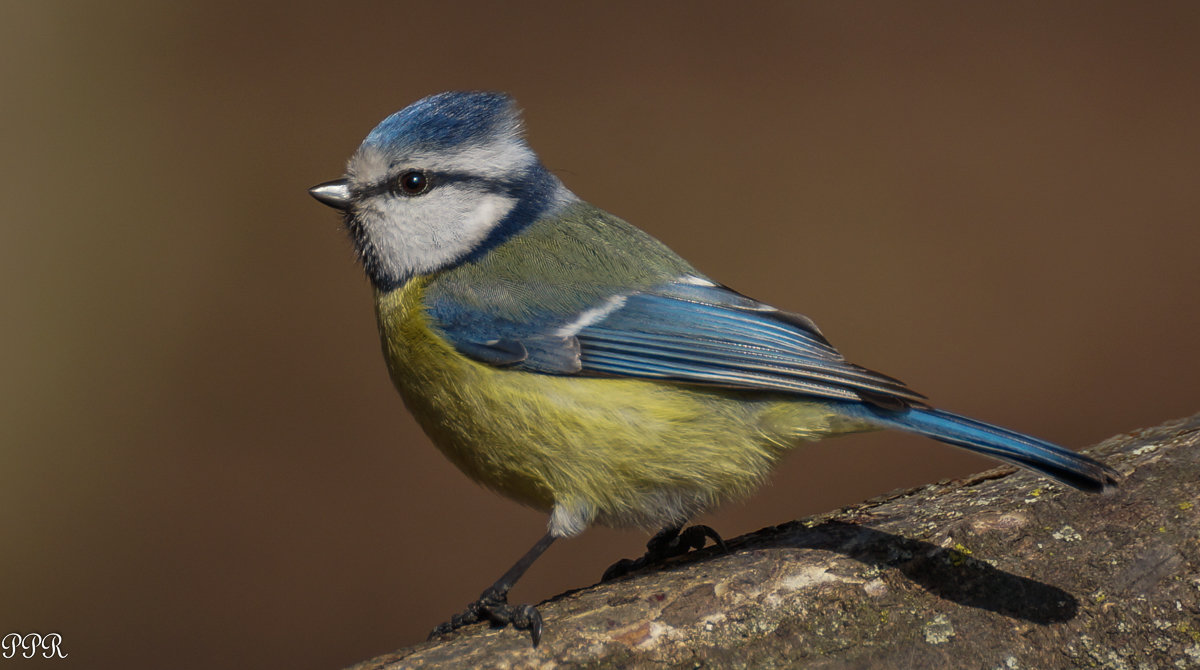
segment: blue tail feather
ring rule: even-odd
[[[1115,487],[1120,477],[1116,471],[1093,459],[1043,440],[962,416],[936,409],[915,407],[899,410],[884,409],[866,404],[851,405],[853,413],[882,427],[902,430],[919,434],[950,444],[968,449],[1012,464],[1030,469],[1084,491],[1096,492]]]

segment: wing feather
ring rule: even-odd
[[[781,311],[703,279],[689,276],[645,290],[607,296],[602,302],[569,314],[549,314],[516,322],[475,311],[458,329],[453,322],[438,325],[462,353],[488,364],[499,364],[543,374],[625,376],[745,389],[794,393],[845,400],[863,400],[886,407],[922,405],[925,397],[895,379],[845,361],[807,317]],[[503,354],[522,346],[526,356],[519,361]],[[503,352],[492,351],[499,343],[506,345]]]

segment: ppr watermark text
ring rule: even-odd
[[[44,658],[65,658],[69,655],[62,649],[62,635],[58,633],[20,633],[13,632],[4,635],[0,640],[0,659],[11,659],[18,656],[28,659],[39,655]]]

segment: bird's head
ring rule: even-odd
[[[430,273],[460,262],[502,241],[554,207],[575,198],[547,171],[525,141],[519,113],[512,99],[505,94],[481,92],[448,92],[427,97],[386,118],[370,132],[348,163],[345,178],[314,186],[309,192],[320,202],[342,211],[358,254],[371,280],[381,289],[394,288],[414,276]]]

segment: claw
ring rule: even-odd
[[[648,566],[661,564],[671,559],[703,548],[710,538],[723,553],[728,553],[728,547],[716,531],[709,526],[695,525],[681,531],[681,527],[672,527],[664,529],[655,535],[647,544],[647,551],[643,556],[636,559],[622,559],[609,567],[602,576],[601,581],[607,582]]]
[[[640,559],[622,559],[609,566],[602,575],[601,582],[607,582],[625,575],[641,567],[638,563]]]
[[[453,615],[450,620],[435,627],[431,633],[429,639],[438,638],[460,628],[486,619],[495,627],[513,626],[516,630],[528,630],[535,648],[541,642],[544,621],[535,606],[527,604],[512,606],[507,601],[508,592],[536,559],[554,542],[555,538],[551,533],[547,533],[497,581],[483,593],[461,613]]]
[[[518,607],[517,615],[513,619],[512,625],[519,630],[528,630],[531,636],[532,645],[536,648],[539,644],[541,640],[543,628],[543,621],[539,611],[532,605],[526,604]]]
[[[679,535],[679,540],[681,544],[686,543],[689,550],[697,550],[703,548],[707,539],[711,539],[715,545],[724,553],[729,553],[728,547],[718,533],[712,528],[706,525],[694,525],[682,531]]]
[[[511,625],[515,629],[529,631],[533,647],[537,647],[541,640],[543,629],[543,621],[539,611],[531,604],[509,605],[506,594],[493,592],[489,589],[479,599],[472,603],[461,613],[453,615],[449,621],[435,626],[428,639],[439,638],[458,629],[485,620],[489,621],[493,627],[503,627]]]

